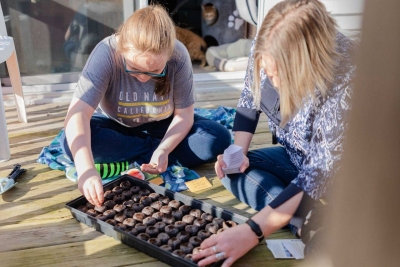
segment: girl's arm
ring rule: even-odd
[[[167,169],[168,163],[168,156],[176,147],[187,135],[193,125],[194,119],[194,105],[189,106],[189,107],[181,109],[175,109],[174,113],[174,117],[164,137],[158,147],[154,152],[152,156],[151,160],[149,164],[144,164],[140,167],[143,171],[151,173],[159,173],[163,172]]]
[[[103,189],[101,179],[95,167],[91,149],[90,120],[94,110],[90,105],[75,97],[74,96],[70,104],[64,124],[66,136],[75,164],[78,175],[78,187],[81,192],[89,202],[100,207],[104,200],[103,195]]]

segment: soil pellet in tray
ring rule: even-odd
[[[82,211],[123,231],[130,235],[140,239],[187,260],[192,262],[192,255],[197,253],[200,249],[201,242],[212,234],[217,234],[228,228],[236,226],[237,223],[230,221],[226,221],[220,218],[214,217],[210,214],[183,204],[176,200],[172,200],[168,197],[156,193],[152,193],[147,189],[143,189],[138,186],[132,186],[128,180],[110,190],[106,190],[104,194],[105,201],[102,207],[96,207],[88,202],[84,205],[79,206],[78,210]]]

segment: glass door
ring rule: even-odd
[[[121,23],[132,14],[134,9],[147,4],[147,1],[129,0],[0,0],[4,15],[8,34],[14,38],[21,75],[24,85],[52,83],[60,83],[75,82],[94,46],[105,37],[115,32]],[[9,76],[3,63],[0,68],[0,79]],[[7,86],[8,78],[2,80]]]

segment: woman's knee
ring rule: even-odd
[[[225,188],[233,194],[237,199],[251,207],[256,210],[260,210],[266,206],[271,200],[268,200],[268,196],[263,189],[253,183],[246,181],[246,177],[232,177],[232,174],[221,179],[221,182]]]
[[[282,191],[285,187],[284,183],[280,179],[269,173],[262,170],[249,167],[245,173],[232,174],[228,175],[224,178],[221,181],[225,188],[234,194],[236,198],[247,204],[256,210],[260,210],[266,206],[276,198]]]

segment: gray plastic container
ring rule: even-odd
[[[88,203],[84,196],[82,196],[65,204],[70,211],[73,217],[80,222],[94,228],[98,231],[103,233],[119,241],[163,262],[172,266],[197,266],[197,264],[177,256],[154,245],[144,241],[107,223],[78,210],[77,207]],[[139,186],[144,189],[148,189],[161,195],[167,196],[172,200],[174,199],[179,201],[184,204],[211,214],[215,217],[221,218],[225,220],[231,220],[239,224],[245,223],[247,219],[246,217],[230,212],[218,207],[216,207],[180,193],[171,191],[165,188],[127,175],[124,175],[119,178],[111,182],[104,185],[104,191],[109,190],[118,185],[122,182],[127,180],[133,185]],[[218,262],[211,266],[220,266],[223,262]]]

